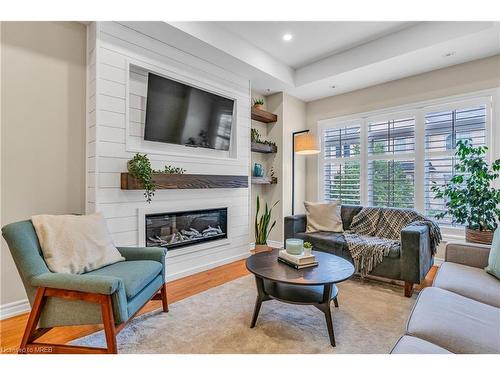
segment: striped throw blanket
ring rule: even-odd
[[[411,224],[418,225],[426,225],[429,229],[432,255],[434,255],[441,240],[441,235],[439,227],[435,222],[421,215],[413,210],[407,209],[365,207],[353,219],[351,225],[350,230],[344,233],[347,244],[357,272],[364,276],[370,272],[393,250],[399,251],[401,239],[401,232],[403,228]]]

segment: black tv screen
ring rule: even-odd
[[[145,140],[221,150],[229,150],[231,130],[233,116],[234,100],[223,97],[182,83],[149,73],[148,82],[144,138]]]

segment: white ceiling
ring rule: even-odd
[[[333,22],[124,22],[127,26],[202,58],[251,81],[253,90],[264,95],[281,91],[286,92],[306,102],[351,91],[493,55],[500,54],[500,22]],[[282,39],[284,33],[293,33],[293,39],[287,42]],[[444,56],[452,51],[451,57]]]
[[[401,30],[416,23],[414,22],[309,22],[305,21],[299,22],[279,22],[266,21],[262,22],[212,22],[239,36],[246,41],[261,49],[278,60],[295,69],[299,68],[326,57],[361,45],[387,35]],[[288,33],[294,37],[289,41],[283,41],[283,35]]]

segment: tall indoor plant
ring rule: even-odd
[[[256,204],[255,227],[255,251],[256,253],[269,250],[267,243],[268,237],[271,231],[274,227],[277,221],[275,221],[270,225],[271,220],[272,210],[278,203],[280,201],[276,201],[272,207],[268,208],[268,203],[265,204],[265,208],[263,213],[259,219],[260,203],[260,199],[257,195]]]
[[[435,197],[445,199],[446,211],[435,215],[439,219],[448,214],[454,218],[455,222],[466,226],[466,241],[491,244],[493,233],[497,226],[500,215],[500,190],[492,186],[494,181],[499,178],[500,164],[500,159],[495,160],[490,167],[485,159],[487,147],[483,146],[473,147],[468,140],[459,140],[457,144],[456,154],[458,161],[455,167],[456,173],[447,184],[441,186],[435,185],[430,189],[436,193]]]

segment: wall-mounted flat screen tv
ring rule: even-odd
[[[219,150],[229,150],[234,107],[234,100],[230,99],[157,75],[149,72],[148,80],[144,140],[162,142],[197,147],[209,148]]]

